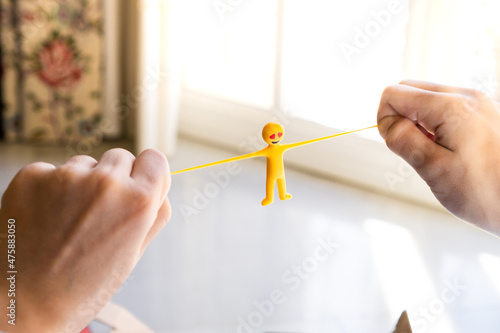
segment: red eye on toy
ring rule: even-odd
[[[277,135],[273,134],[270,136],[270,139],[274,140],[276,136]]]
[[[279,138],[281,138],[283,134],[284,133],[279,132],[278,135]]]

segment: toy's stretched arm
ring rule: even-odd
[[[262,150],[255,152],[223,160],[215,162],[193,167],[173,172],[170,174],[172,175],[193,170],[204,168],[230,162],[262,156],[268,156],[266,148],[262,149]],[[325,137],[304,141],[291,144],[286,144],[282,145],[285,149],[289,149],[324,140],[340,136],[357,132],[362,131],[368,129],[377,127],[379,125],[374,125],[376,126],[372,126],[356,130],[337,134]]]
[[[219,161],[206,164],[189,168],[173,172],[170,174],[172,175],[180,173],[189,171],[203,168],[217,165],[225,163],[232,162],[240,160],[247,159],[260,156],[265,156],[264,149],[259,151],[243,155],[238,156],[231,158]]]
[[[288,149],[289,149],[308,144],[313,143],[324,140],[340,136],[357,132],[372,128],[378,127],[378,125],[368,127],[352,131],[340,133],[333,135],[328,136],[315,139],[289,144],[284,144],[283,146]]]

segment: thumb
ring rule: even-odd
[[[389,149],[409,163],[417,172],[429,185],[446,170],[447,166],[453,156],[453,152],[437,144],[421,131],[413,121],[405,117],[398,115],[380,115],[384,112],[379,109],[379,116],[378,124],[379,131]]]

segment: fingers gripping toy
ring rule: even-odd
[[[283,157],[284,153],[289,149],[324,140],[368,129],[377,127],[377,125],[357,130],[342,133],[320,138],[289,144],[280,144],[284,137],[285,132],[283,128],[279,123],[271,122],[264,126],[262,133],[263,140],[269,145],[259,151],[231,158],[182,170],[174,172],[171,175],[216,165],[245,159],[262,156],[266,157],[267,166],[266,189],[266,196],[261,203],[264,207],[274,202],[274,194],[275,182],[278,186],[279,196],[281,200],[287,200],[293,197],[286,191],[286,186]]]

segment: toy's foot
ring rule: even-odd
[[[261,206],[266,206],[272,203],[273,203],[274,199],[273,201],[273,198],[267,198],[267,197],[263,199],[261,203],[263,205]]]
[[[287,200],[292,198],[292,195],[288,193],[285,193],[287,194],[283,197],[280,197],[281,200]]]

